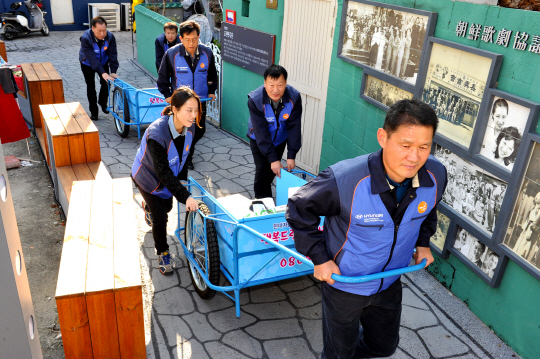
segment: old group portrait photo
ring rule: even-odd
[[[442,201],[455,210],[465,216],[473,222],[480,228],[490,233],[493,233],[495,226],[506,191],[507,183],[489,173],[477,166],[461,158],[447,149],[439,145],[435,145],[435,157],[446,167],[448,175],[448,183]]]
[[[368,66],[406,81],[412,84],[416,84],[429,17],[352,1],[348,1],[348,4],[340,55],[353,61]]]
[[[413,99],[413,94],[388,83],[375,77],[370,75],[366,75],[366,83],[364,93],[364,95],[388,107],[392,106],[396,102],[403,99]]]
[[[439,211],[437,211],[437,218],[438,220],[437,225],[437,229],[435,233],[430,240],[438,249],[442,251],[444,247],[444,245],[450,225],[450,218]]]
[[[488,277],[492,278],[499,261],[499,255],[492,250],[469,233],[465,229],[458,227],[456,232],[456,236],[454,244],[454,248],[458,250],[471,262],[485,273]]]
[[[486,86],[490,73],[492,59],[449,47],[438,43],[433,43],[422,99],[435,110],[439,119],[438,133],[467,148],[470,144]]]
[[[525,175],[519,191],[518,197],[513,210],[511,220],[503,243],[519,256],[540,270],[540,145],[536,143],[530,157]]]
[[[530,109],[498,96],[494,96],[492,105],[488,113],[488,120],[480,151],[480,155],[511,171],[513,168],[521,142],[524,136],[525,130],[530,113]]]

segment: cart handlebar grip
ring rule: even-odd
[[[388,271],[355,277],[350,277],[333,274],[332,277],[335,281],[346,283],[361,283],[374,280],[416,271],[422,269],[426,266],[427,260],[424,258],[419,264],[391,270]],[[265,242],[275,247],[279,250],[297,259],[313,269],[315,265],[309,259],[295,251],[269,239],[258,232],[242,224],[237,224],[232,237],[236,237],[239,230],[244,230],[254,235]]]

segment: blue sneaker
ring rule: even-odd
[[[163,252],[162,254],[158,255],[159,259],[158,258],[158,263],[160,272],[164,275],[168,275],[173,274],[173,266],[171,256],[168,252]]]
[[[152,227],[153,225],[153,217],[146,205],[144,201],[142,201],[142,205],[145,215],[145,221],[148,226]]]

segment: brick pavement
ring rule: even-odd
[[[177,214],[176,204],[170,214],[168,230],[171,252],[178,255],[179,267],[174,275],[166,277],[159,274],[150,227],[145,224],[141,207],[141,195],[135,190],[135,199],[145,306],[145,327],[148,359],[193,358],[235,358],[318,358],[322,349],[321,308],[318,284],[311,276],[246,289],[241,292],[242,316],[236,319],[233,303],[220,293],[209,301],[202,301],[193,289],[186,261],[174,236]],[[401,359],[458,358],[462,359],[485,358],[509,358],[518,356],[487,328],[466,306],[426,272],[403,275],[404,295],[400,345],[398,351],[390,358]],[[217,197],[237,193],[252,197],[253,165],[251,153],[247,144],[213,126],[207,126],[205,137],[198,143],[194,161],[196,170],[190,171],[190,175]],[[80,32],[51,32],[50,37],[32,36],[6,43],[10,63],[35,62],[51,62],[63,77],[66,101],[79,101],[87,109],[85,85],[78,61]],[[102,158],[114,178],[128,176],[139,142],[133,129],[125,140],[117,135],[111,115],[100,114],[100,120],[95,123],[99,127]],[[120,78],[139,88],[154,87],[155,81],[143,71],[133,58],[130,32],[115,33],[119,44]]]

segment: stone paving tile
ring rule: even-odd
[[[417,332],[426,344],[431,354],[436,358],[440,358],[467,353],[469,349],[466,345],[457,339],[441,326],[423,329]]]
[[[193,288],[186,261],[180,246],[174,238],[178,213],[176,202],[169,216],[167,230],[171,253],[177,254],[177,272],[168,278],[157,272],[157,261],[150,227],[145,224],[141,204],[142,196],[134,189],[142,277],[147,358],[207,359],[212,358],[291,358],[306,359],[319,357],[322,346],[320,287],[310,276],[241,290],[242,316],[236,319],[233,303],[219,292],[210,302],[200,299]],[[430,358],[519,358],[455,297],[427,273],[423,271],[402,276],[404,287],[403,310],[400,346],[391,359]],[[240,193],[253,199],[254,166],[250,149],[246,143],[208,123],[205,135],[197,145],[194,158],[195,170],[188,173],[214,196]],[[32,36],[5,43],[11,63],[51,61],[63,78],[66,102],[78,101],[88,111],[84,82],[78,59],[80,31],[72,32],[51,32],[50,37]],[[140,143],[135,126],[126,139],[118,136],[112,116],[100,113],[95,125],[99,128],[102,158],[113,178],[129,176],[132,162]],[[137,88],[153,88],[156,82],[133,57],[131,34],[127,32],[116,32],[120,66],[118,76]],[[186,212],[181,207],[180,216],[182,223]]]

